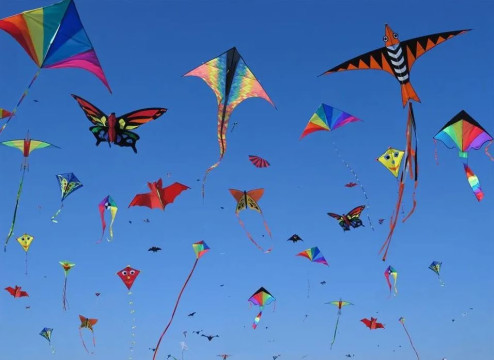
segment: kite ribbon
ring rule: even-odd
[[[469,183],[478,201],[482,200],[484,196],[484,194],[480,186],[480,184],[478,178],[466,163],[464,163],[464,169]]]
[[[338,325],[341,312],[341,309],[338,313],[337,320],[335,327],[333,338],[330,346],[330,349],[332,349],[332,347],[335,341],[337,332]]]
[[[15,224],[18,207],[19,202],[21,193],[22,191],[23,183],[25,172],[27,167],[24,166],[17,194],[15,207],[14,210],[12,222],[10,227],[9,232],[5,241],[4,248],[4,252],[6,252],[6,248],[9,240],[13,233]]]
[[[84,339],[82,335],[82,329],[80,326],[79,330],[79,334],[84,348],[88,353],[90,353],[85,343]],[[92,332],[92,341],[94,348],[95,346],[95,341],[94,332]],[[92,352],[91,353],[92,355]]]
[[[0,129],[0,134],[2,133],[11,119],[15,114],[17,112],[18,108],[28,93],[31,87],[40,74],[41,68],[39,68],[37,72],[35,74],[28,86],[24,91],[22,95],[18,101],[15,107],[12,111],[10,115],[7,119],[6,121]]]
[[[244,223],[241,219],[238,213],[236,213],[237,218],[239,223],[244,230],[247,236],[252,243],[261,251],[268,253],[272,251],[272,248],[267,249],[269,250],[264,250],[254,239],[250,233],[246,228]],[[266,222],[263,216],[264,225],[270,237],[271,237],[271,233],[269,228],[268,227]]]
[[[55,220],[55,219],[59,214],[62,210],[63,206],[63,202],[62,202],[60,207],[52,217],[51,220],[54,223],[58,223],[58,220]]]
[[[252,328],[255,329],[257,328],[258,324],[260,321],[262,314],[262,309],[255,318],[254,321],[253,325],[252,323]]]

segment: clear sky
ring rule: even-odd
[[[162,342],[158,359],[166,359],[168,354],[184,360],[218,359],[217,354],[231,354],[233,360],[271,359],[280,353],[280,360],[311,359],[354,359],[405,360],[416,358],[398,318],[402,316],[422,360],[494,359],[493,252],[491,223],[494,213],[494,166],[482,150],[469,152],[469,164],[481,182],[485,197],[479,204],[469,187],[458,152],[438,143],[439,166],[435,164],[433,135],[462,108],[493,134],[494,91],[492,1],[418,1],[402,3],[391,1],[224,1],[78,0],[76,5],[114,94],[110,94],[94,75],[78,69],[44,69],[14,118],[0,137],[0,141],[23,138],[29,129],[30,137],[60,146],[31,153],[13,235],[6,253],[0,252],[1,287],[20,285],[31,296],[15,299],[3,290],[0,296],[0,360],[65,359],[128,359],[133,318],[136,326],[133,359],[151,359],[156,342],[169,319],[178,294],[195,260],[191,244],[203,239],[212,249],[201,258],[183,295],[174,320]],[[376,159],[389,146],[404,149],[407,111],[402,107],[399,83],[383,71],[350,71],[318,77],[322,72],[358,55],[383,46],[382,39],[386,22],[403,40],[439,32],[464,29],[473,30],[445,42],[419,58],[411,71],[411,81],[423,103],[414,104],[418,135],[420,178],[416,194],[417,210],[406,223],[397,225],[387,262],[383,263],[378,252],[387,235],[390,216],[396,203],[398,183]],[[201,79],[181,75],[235,46],[276,105],[276,109],[262,99],[248,99],[234,110],[227,136],[228,148],[222,164],[209,175],[204,202],[199,179],[218,158],[215,95]],[[89,122],[70,94],[77,94],[109,113],[123,114],[144,107],[167,107],[164,116],[139,128],[138,154],[127,148],[95,144]],[[11,110],[37,70],[36,66],[9,34],[0,31],[0,107]],[[22,154],[14,148],[0,147],[0,231],[8,233],[21,173]],[[146,183],[162,177],[166,185],[177,181],[191,187],[163,211],[128,206],[135,194],[147,192]],[[251,244],[235,217],[235,203],[227,189],[266,189],[259,203],[274,238],[269,239],[259,214],[251,210],[239,213],[247,228],[262,246],[274,246],[272,253],[264,255]],[[311,115],[322,101],[363,119],[332,132],[319,132],[298,140]],[[119,207],[114,226],[114,241],[95,244],[102,232],[97,204],[110,193]],[[56,225],[49,220],[61,204],[56,174],[73,171],[85,185],[67,198]],[[362,217],[365,226],[346,232],[326,212],[344,213],[361,204],[367,205]],[[249,305],[248,298],[263,285],[277,300],[266,308],[256,331],[251,326],[259,308]],[[2,1],[0,18],[50,4],[48,0]],[[96,348],[86,328],[82,333],[92,357],[84,350],[78,333],[79,315],[100,319],[94,328]],[[128,265],[141,271],[132,288],[132,306],[125,286],[115,273]],[[329,263],[329,267],[295,256],[298,252],[317,245]],[[76,263],[68,277],[68,311],[62,309],[63,272],[59,260]],[[330,349],[338,308],[324,303],[341,298],[355,304],[342,309],[336,342]],[[390,296],[383,272],[389,264],[398,271],[397,296]],[[355,179],[336,154],[334,146],[357,174],[369,197],[367,203],[359,187],[343,187]],[[29,275],[25,275],[25,253],[15,239],[26,232],[35,237],[27,256]],[[258,170],[247,160],[250,154],[263,156],[272,166]],[[428,266],[433,260],[442,261],[443,288]],[[373,316],[386,328],[371,331],[359,320]],[[39,333],[43,327],[54,328],[52,339],[55,355]],[[411,208],[412,183],[408,180],[403,205],[404,212]],[[294,244],[286,240],[295,232],[305,240]],[[192,332],[201,330],[204,335],[220,335],[211,341]],[[148,252],[150,246],[162,247],[161,253]],[[180,342],[185,341],[189,349],[182,354]]]

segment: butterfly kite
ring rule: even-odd
[[[251,242],[260,250],[267,253],[271,251],[271,248],[265,251],[253,238],[251,234],[247,230],[242,220],[240,219],[239,212],[245,209],[251,209],[256,211],[261,214],[265,228],[269,236],[271,237],[271,232],[267,224],[260,207],[259,208],[258,202],[263,195],[265,189],[256,189],[248,191],[242,191],[234,189],[228,189],[237,202],[235,213],[239,222],[239,223],[246,233]]]
[[[5,290],[9,292],[14,298],[24,297],[28,297],[29,296],[27,292],[22,290],[21,291],[21,287],[16,285],[15,288],[10,287],[10,286],[5,288]]]
[[[429,265],[429,269],[436,273],[440,282],[441,287],[442,286],[445,286],[445,284],[441,278],[440,276],[440,272],[442,264],[442,262],[438,261],[434,261]]]
[[[134,301],[130,297],[132,294],[131,289],[136,279],[140,272],[140,271],[129,266],[127,266],[123,269],[116,273],[123,282],[129,291],[128,291],[130,311],[131,314],[134,314],[135,312],[133,308]],[[131,336],[132,340],[129,348],[131,353],[133,352],[135,343],[135,334],[134,329],[136,328],[135,323],[135,319],[134,315],[132,319],[131,332]],[[133,356],[128,356],[131,358]]]
[[[98,321],[98,319],[87,318],[81,315],[79,315],[79,320],[80,318],[81,323],[79,327],[79,334],[84,348],[89,354],[89,350],[88,350],[83,338],[82,334],[82,330],[83,328],[87,328],[92,334],[92,340],[93,346],[95,346],[95,342],[94,331],[93,327]]]
[[[56,175],[59,185],[61,193],[61,206],[52,217],[51,221],[58,224],[58,220],[56,218],[62,210],[64,204],[63,201],[71,194],[75,191],[84,186],[80,181],[75,175],[74,173],[65,173]]]
[[[155,360],[158,353],[159,347],[162,340],[172,322],[179,304],[182,295],[196,267],[199,260],[204,254],[210,250],[209,246],[203,241],[200,241],[193,244],[192,246],[196,256],[196,259],[192,268],[186,280],[181,289],[177,299],[169,321],[161,335],[155,348],[153,356],[153,360]]]
[[[46,328],[43,328],[39,334],[49,342],[49,344],[52,353],[55,353],[55,350],[52,344],[51,343],[51,339],[53,330],[54,329],[45,327]]]
[[[308,259],[312,262],[319,263],[324,265],[329,266],[326,260],[320,251],[318,247],[314,247],[307,249],[297,254],[296,256],[300,256],[304,257]]]
[[[34,239],[34,237],[26,233],[21,236],[17,238],[18,243],[19,243],[24,250],[25,252],[25,273],[27,276],[27,254],[32,242]]]
[[[366,318],[360,320],[370,329],[370,330],[382,328],[384,328],[384,326],[382,323],[378,323],[376,318],[371,317],[371,319],[370,320]]]
[[[410,343],[417,357],[417,360],[421,360],[420,359],[419,355],[412,341],[411,337],[408,332],[405,326],[405,319],[404,317],[400,317],[398,321],[401,323],[406,333]]]
[[[46,142],[32,139],[30,138],[28,133],[25,139],[20,139],[1,142],[1,144],[7,146],[16,148],[22,152],[24,157],[23,163],[21,167],[22,171],[21,179],[19,184],[13,216],[9,232],[6,238],[4,248],[5,252],[9,239],[13,235],[18,207],[23,185],[24,178],[26,170],[29,168],[28,159],[32,151],[39,149],[50,147],[58,147]]]
[[[76,265],[67,261],[60,261],[59,263],[62,267],[64,271],[64,283],[62,297],[63,310],[67,310],[68,304],[66,293],[67,289],[67,279],[69,271]]]
[[[259,312],[257,316],[256,316],[253,324],[252,325],[253,329],[256,329],[261,318],[263,309],[264,309],[264,306],[268,305],[274,301],[277,300],[271,295],[272,294],[263,287],[260,287],[248,300],[249,302],[254,305],[259,306]]]
[[[217,57],[206,62],[183,76],[195,76],[203,79],[206,83],[214,92],[216,96],[218,105],[217,122],[217,134],[220,151],[219,158],[216,163],[208,168],[203,178],[202,193],[204,198],[205,183],[209,173],[220,164],[226,151],[226,136],[230,117],[234,109],[238,105],[244,100],[251,97],[259,97],[264,99],[274,106],[274,104],[247,65],[235,46]]]
[[[333,213],[326,213],[331,217],[337,219],[340,225],[344,231],[349,231],[351,227],[355,228],[363,226],[360,216],[365,207],[363,204],[351,210],[348,214],[341,215]]]
[[[113,225],[114,221],[118,208],[115,202],[112,197],[108,195],[99,203],[98,207],[100,215],[102,226],[102,233],[100,238],[98,242],[101,242],[106,228],[106,224],[105,220],[104,215],[105,210],[109,210],[111,215],[111,220],[109,228],[109,233],[110,237],[109,241],[113,240]]]
[[[175,198],[183,191],[191,188],[184,185],[177,182],[167,187],[163,188],[163,183],[161,177],[157,182],[149,183],[148,184],[150,191],[149,193],[141,194],[137,194],[133,199],[129,205],[129,207],[134,206],[143,206],[148,207],[152,209],[157,208],[164,210],[167,205],[174,202]]]
[[[108,83],[90,40],[83,26],[73,0],[64,0],[55,4],[40,8],[23,12],[0,20],[0,28],[11,35],[22,47],[39,68],[10,115],[7,121],[0,129],[0,133],[2,132],[24,99],[40,72],[42,68],[78,68],[86,70],[94,74],[111,91]]]
[[[114,113],[107,115],[91,103],[76,95],[72,94],[72,97],[76,100],[88,119],[94,126],[89,128],[97,140],[96,144],[97,146],[102,142],[108,142],[109,146],[113,144],[123,147],[131,147],[135,153],[137,153],[136,144],[140,137],[135,133],[131,131],[144,124],[158,118],[168,110],[164,108],[147,108],[134,111],[117,117]]]
[[[258,156],[253,155],[249,155],[249,159],[254,166],[258,168],[262,168],[269,167],[270,165],[270,163],[266,160]]]
[[[438,140],[442,142],[449,148],[457,148],[459,151],[459,157],[463,159],[466,176],[469,183],[478,201],[482,200],[484,195],[477,177],[473,172],[468,165],[468,151],[473,149],[478,150],[488,141],[492,142],[493,138],[484,128],[469,115],[466,111],[462,110],[447,123],[443,127],[434,137],[434,141]],[[488,145],[485,151],[488,156]]]
[[[338,313],[337,320],[333,337],[330,348],[331,350],[335,341],[337,332],[338,325],[342,307],[349,305],[353,305],[352,303],[345,301],[341,300],[336,301],[332,301],[325,304],[329,304],[334,305],[338,307]]]
[[[398,273],[392,266],[388,266],[385,271],[384,273],[385,279],[386,277],[387,284],[389,288],[390,294],[391,296],[392,289],[392,285],[390,281],[390,276],[393,277],[394,281],[393,287],[395,296],[398,292],[396,286],[396,284]]]

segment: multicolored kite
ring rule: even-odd
[[[370,320],[366,318],[360,320],[370,329],[370,330],[382,328],[384,328],[384,326],[382,323],[378,323],[376,318],[371,317],[371,319]]]
[[[164,108],[147,108],[134,111],[117,117],[114,113],[107,115],[91,103],[76,95],[72,94],[72,97],[76,100],[90,122],[95,125],[89,128],[97,140],[96,147],[102,142],[107,142],[111,147],[111,143],[123,147],[131,147],[135,153],[137,153],[136,144],[140,137],[135,133],[131,131],[146,123],[156,119],[165,113],[168,110]]]
[[[376,159],[378,161],[382,164],[397,178],[400,170],[401,164],[404,153],[403,151],[389,147],[386,152]]]
[[[254,166],[258,168],[262,168],[269,167],[270,165],[270,163],[266,160],[258,156],[253,155],[249,155],[249,159]]]
[[[207,252],[211,249],[209,247],[204,241],[200,241],[193,244],[192,246],[196,256],[196,259],[192,268],[185,282],[182,287],[177,299],[171,316],[169,321],[161,335],[159,339],[155,349],[154,348],[153,360],[155,360],[159,349],[160,344],[163,338],[166,333],[172,322],[179,303],[182,295],[195,269],[199,259]]]
[[[398,320],[402,325],[406,333],[410,343],[417,357],[417,360],[420,360],[419,354],[418,353],[407,330],[405,326],[405,319],[404,317],[400,317]]]
[[[34,82],[37,78],[42,68],[78,68],[86,70],[92,73],[101,80],[111,93],[111,91],[92,44],[83,26],[73,0],[64,0],[52,5],[23,12],[0,20],[0,28],[10,34],[22,47],[39,68],[6,122],[0,129],[0,134],[17,110]]]
[[[22,290],[21,291],[21,287],[16,285],[15,288],[10,287],[10,286],[5,288],[5,290],[9,292],[14,298],[24,297],[28,297],[29,296],[27,292]]]
[[[264,307],[265,306],[276,300],[271,294],[269,291],[267,291],[264,287],[260,287],[248,300],[249,302],[254,305],[259,306],[259,312],[257,316],[255,317],[254,322],[252,325],[253,329],[256,329],[261,318]]]
[[[111,220],[109,228],[109,233],[110,237],[108,241],[113,240],[113,230],[112,226],[115,219],[118,208],[115,202],[112,197],[108,195],[99,203],[98,207],[102,224],[102,232],[101,237],[98,242],[98,243],[102,241],[106,227],[106,223],[105,221],[104,214],[105,210],[109,210],[111,214]]]
[[[214,92],[216,96],[218,105],[217,122],[217,131],[220,153],[218,161],[207,169],[203,179],[202,190],[202,194],[204,198],[205,183],[209,172],[218,166],[222,160],[226,151],[226,136],[230,117],[234,109],[238,105],[244,100],[251,97],[259,97],[264,99],[274,106],[274,104],[252,72],[247,66],[244,60],[235,47],[233,47],[219,56],[204,63],[198,67],[187,73],[183,76],[195,76],[203,79],[206,83]]]
[[[365,207],[363,204],[351,210],[348,214],[341,215],[333,213],[326,213],[331,217],[337,219],[340,225],[344,231],[349,231],[351,227],[355,228],[363,226],[362,219],[361,221],[360,216]]]
[[[22,166],[22,172],[21,179],[19,184],[13,216],[10,229],[5,241],[4,250],[5,252],[9,240],[12,235],[14,230],[17,212],[20,198],[22,190],[25,173],[29,166],[28,162],[28,158],[32,151],[48,147],[58,147],[46,142],[30,139],[28,131],[25,139],[21,139],[13,140],[2,142],[0,144],[7,146],[16,148],[23,152],[24,160]]]
[[[444,143],[450,149],[457,147],[459,151],[459,157],[463,159],[465,172],[469,183],[478,201],[482,200],[484,196],[478,179],[468,165],[468,151],[473,149],[478,150],[487,142],[493,140],[492,136],[476,121],[469,115],[466,111],[462,110],[447,123],[443,127],[434,137],[434,141],[438,140]],[[486,146],[486,153],[488,154],[487,150]]]
[[[237,202],[235,213],[239,223],[246,233],[251,242],[260,250],[264,252],[268,253],[272,250],[271,248],[265,251],[253,238],[249,231],[246,228],[244,224],[239,215],[240,211],[247,209],[251,209],[256,211],[261,214],[265,228],[269,236],[272,237],[271,232],[264,217],[260,207],[259,208],[258,202],[263,195],[264,189],[261,188],[248,191],[242,191],[234,189],[228,189]]]
[[[58,216],[62,209],[64,204],[63,202],[65,199],[67,197],[75,191],[84,186],[77,177],[76,177],[74,173],[65,173],[56,175],[59,185],[61,192],[61,205],[57,212],[52,216],[51,221],[58,224],[58,220],[54,220]]]
[[[132,295],[131,289],[133,284],[140,272],[139,270],[133,268],[128,265],[128,266],[121,270],[117,274],[123,282],[128,289],[129,302],[130,310],[130,314],[132,314],[131,333],[131,340],[129,350],[131,355],[133,351],[135,344],[135,334],[134,329],[136,328],[135,323],[136,323],[134,315],[135,311],[133,307],[134,302],[130,296]],[[130,360],[132,357],[130,354],[129,356]]]
[[[442,262],[438,261],[434,261],[429,265],[429,269],[433,271],[437,274],[441,286],[445,286],[445,284],[441,278],[440,276],[440,272],[442,264]]]
[[[398,274],[396,270],[391,266],[388,266],[384,273],[389,289],[391,296],[392,289],[392,285],[390,281],[390,276],[392,276],[394,280],[394,281],[393,287],[394,291],[395,296],[398,292],[396,287],[396,283]]]
[[[157,208],[164,210],[167,205],[174,202],[175,199],[182,191],[190,189],[188,186],[176,182],[173,184],[164,188],[163,187],[163,183],[161,177],[157,182],[147,183],[150,190],[150,193],[141,194],[137,194],[133,199],[129,205],[129,207],[134,206],[143,206],[148,207],[152,209]]]
[[[67,278],[69,271],[76,265],[73,263],[71,263],[67,261],[60,261],[59,263],[62,267],[64,271],[64,282],[62,299],[63,309],[67,310],[68,305],[67,296],[66,298],[67,282]]]
[[[331,350],[335,341],[339,320],[341,313],[342,306],[353,305],[352,303],[346,301],[342,301],[341,299],[337,301],[332,301],[325,304],[329,304],[334,305],[338,307],[338,314],[333,337],[330,348]]]
[[[17,238],[18,243],[21,245],[25,252],[25,273],[27,276],[27,254],[31,244],[34,239],[34,237],[26,233],[21,236]]]
[[[51,339],[53,330],[54,329],[45,327],[46,328],[43,328],[39,334],[49,342],[49,344],[52,353],[55,353],[55,350],[52,344],[51,343]]]
[[[89,353],[89,352],[82,336],[82,328],[86,328],[91,331],[92,335],[92,340],[93,346],[95,346],[95,342],[94,331],[93,327],[98,321],[98,319],[87,318],[81,315],[79,315],[79,316],[81,323],[79,327],[79,334],[83,345],[85,350]]]
[[[300,256],[305,257],[308,259],[312,262],[320,263],[329,266],[326,260],[320,251],[318,247],[313,247],[308,249],[307,249],[297,254],[296,256]]]

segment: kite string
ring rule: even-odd
[[[336,336],[337,332],[338,325],[341,312],[338,312],[337,321],[335,327],[333,338],[333,339],[331,343],[330,350],[331,350],[335,341]]]
[[[408,337],[410,343],[416,355],[418,360],[420,360],[419,354],[418,353],[415,347],[414,346],[414,345],[410,336],[403,322],[402,324],[404,329]]]
[[[13,234],[16,218],[19,202],[22,190],[25,173],[27,166],[24,166],[17,194],[15,207],[14,210],[12,221],[9,231],[9,232],[6,238],[4,246],[4,252],[6,252],[6,248],[9,240]]]
[[[357,174],[347,161],[342,157],[334,141],[332,142],[334,150],[337,156],[341,161],[354,177],[356,181],[359,185],[365,198],[366,204],[366,206],[368,210],[371,208],[370,201],[366,192],[366,191]],[[373,231],[375,230],[368,212],[367,211],[367,216],[370,226]]]
[[[153,360],[155,360],[157,354],[159,349],[160,344],[163,338],[172,322],[180,300],[184,290],[190,279],[195,269],[199,259],[197,257],[192,268],[183,286],[182,287],[177,299],[170,319],[164,330],[161,335],[156,346],[153,356]]]
[[[131,293],[130,289],[128,293],[129,299],[130,314],[132,315],[131,332],[131,338],[129,350],[129,355],[128,359],[131,360],[133,359],[133,355],[134,349],[136,343],[135,338],[135,334],[136,322],[134,312],[135,314],[134,303],[132,296],[132,291]]]

